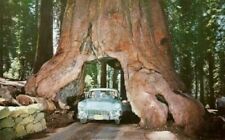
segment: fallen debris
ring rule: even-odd
[[[27,95],[25,95],[24,91],[25,81],[10,81],[6,79],[2,78],[0,78],[0,105],[3,106],[27,106],[33,104],[38,103],[42,104],[44,111],[53,111],[57,108],[56,107],[53,101],[38,97],[34,97]]]
[[[24,81],[10,81],[6,79],[2,78],[0,78],[0,105],[5,106],[20,106],[21,104],[15,99],[17,95],[24,93],[24,86],[26,82]]]
[[[0,105],[5,106],[20,106],[21,104],[16,101],[13,96],[15,96],[14,92],[11,91],[10,91],[8,87],[0,87]]]
[[[27,95],[20,94],[22,95],[18,95],[16,98],[16,99],[20,104],[25,105],[29,105],[35,103],[35,99],[34,98],[36,97],[32,97]]]
[[[0,79],[0,85],[9,86],[23,87],[25,86],[26,82],[27,81],[11,81],[7,79],[1,78]]]

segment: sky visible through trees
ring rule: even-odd
[[[187,92],[191,94],[205,104],[209,104],[212,108],[214,106],[215,98],[220,95],[225,95],[225,3],[221,0],[173,0],[169,1],[164,1],[164,7],[167,18],[173,46],[173,51],[174,65],[177,72],[187,87]],[[24,1],[10,0],[1,0],[0,3],[1,8],[0,11],[0,77],[15,79],[25,80],[28,76],[32,74],[35,62],[35,57],[37,50],[38,34],[41,15],[40,17],[41,0],[28,0]],[[63,11],[65,10],[65,0],[54,0],[52,10],[53,16],[52,23],[53,41],[51,42],[55,50],[57,46],[61,28]],[[97,73],[100,68],[96,66],[92,66],[87,72],[97,77]]]

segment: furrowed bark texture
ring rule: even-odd
[[[193,99],[193,98],[176,91],[182,91],[184,88],[183,84],[177,76],[173,67],[171,57],[171,47],[163,10],[159,0],[72,0],[68,0],[67,7],[65,12],[63,25],[59,48],[56,55],[53,58],[43,65],[39,72],[31,77],[26,84],[26,91],[27,93],[44,97],[54,99],[59,91],[73,81],[79,81],[80,73],[82,73],[85,62],[97,59],[108,57],[117,59],[121,64],[124,74],[125,85],[128,99],[131,103],[133,112],[141,118],[140,124],[144,127],[155,128],[164,126],[167,122],[168,114],[172,114],[175,125],[183,127],[185,131],[189,134],[197,132],[201,127],[203,120],[204,110],[201,104]],[[157,96],[161,96],[165,100],[164,102],[158,99]]]

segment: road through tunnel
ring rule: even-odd
[[[92,88],[111,88],[116,89],[119,91],[120,91],[122,99],[127,99],[126,95],[126,91],[124,83],[123,69],[122,71],[121,66],[118,60],[115,59],[110,57],[103,57],[105,58],[97,59],[85,63],[84,66],[84,90],[87,91]]]
[[[60,101],[59,103],[65,104],[64,106],[68,105],[71,109],[75,111],[76,116],[77,116],[78,108],[78,103],[86,99],[85,93],[92,89],[101,88],[114,89],[118,91],[120,95],[119,99],[123,105],[124,110],[123,114],[121,118],[121,123],[137,123],[141,120],[132,112],[132,109],[130,103],[127,98],[124,75],[120,62],[116,59],[111,57],[103,57],[103,58],[87,61],[84,63],[80,74],[78,80],[76,80],[72,82],[66,86],[59,92],[58,96]]]

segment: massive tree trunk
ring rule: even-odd
[[[183,84],[177,76],[173,68],[171,57],[171,46],[164,15],[160,0],[115,0],[111,1],[107,0],[68,0],[67,6],[65,14],[59,48],[56,54],[53,58],[43,65],[39,72],[30,78],[26,85],[26,93],[53,99],[55,99],[56,95],[63,88],[73,81],[79,81],[80,74],[83,70],[83,66],[87,61],[112,58],[119,60],[123,71],[127,96],[132,106],[132,111],[141,119],[140,123],[141,127],[154,128],[165,126],[170,113],[174,120],[174,124],[183,128],[189,134],[196,132],[200,128],[203,121],[204,110],[201,104],[192,98],[182,93],[184,88]]]

